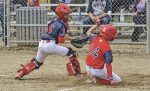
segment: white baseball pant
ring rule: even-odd
[[[107,71],[106,66],[105,64],[103,69],[95,69],[87,65],[86,64],[86,68],[87,72],[89,72],[93,75],[102,79],[108,80]],[[116,73],[112,72],[113,79],[116,83],[120,83],[121,81],[121,79]]]
[[[47,40],[42,40],[39,42],[38,51],[36,56],[36,60],[41,63],[42,63],[47,56],[51,54],[54,54],[62,56],[66,56],[69,50],[68,48],[61,46],[57,44],[56,44],[54,40],[50,40],[50,42],[45,41]]]

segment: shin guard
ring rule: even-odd
[[[32,60],[29,62],[24,65],[23,66],[22,64],[23,68],[19,69],[16,75],[16,79],[20,79],[24,76],[28,74],[34,70],[38,68],[43,64],[41,63],[36,62],[38,61]]]
[[[69,58],[69,62],[66,64],[69,77],[70,76],[75,75],[75,76],[79,76],[81,73],[80,64],[76,56],[76,54],[74,54],[70,57]]]

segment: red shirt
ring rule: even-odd
[[[87,65],[97,69],[98,67],[100,69],[104,67],[105,61],[104,55],[106,52],[111,50],[110,46],[109,45],[108,41],[106,41],[103,37],[97,36],[94,38],[93,38],[90,44],[90,49],[86,59],[86,63]]]

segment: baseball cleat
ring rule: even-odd
[[[17,80],[21,80],[21,77],[18,75],[16,75],[15,79]]]
[[[19,69],[17,72],[15,79],[16,79],[20,80],[23,76],[23,72],[22,69]]]

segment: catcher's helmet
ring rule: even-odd
[[[109,41],[113,41],[115,39],[117,30],[116,27],[115,27],[110,24],[105,24],[107,25],[102,26],[102,28],[100,28],[100,30],[99,35],[103,37]]]
[[[70,19],[63,16],[72,12],[71,8],[66,4],[65,3],[61,3],[56,7],[55,11],[56,15],[62,20],[66,22]]]

